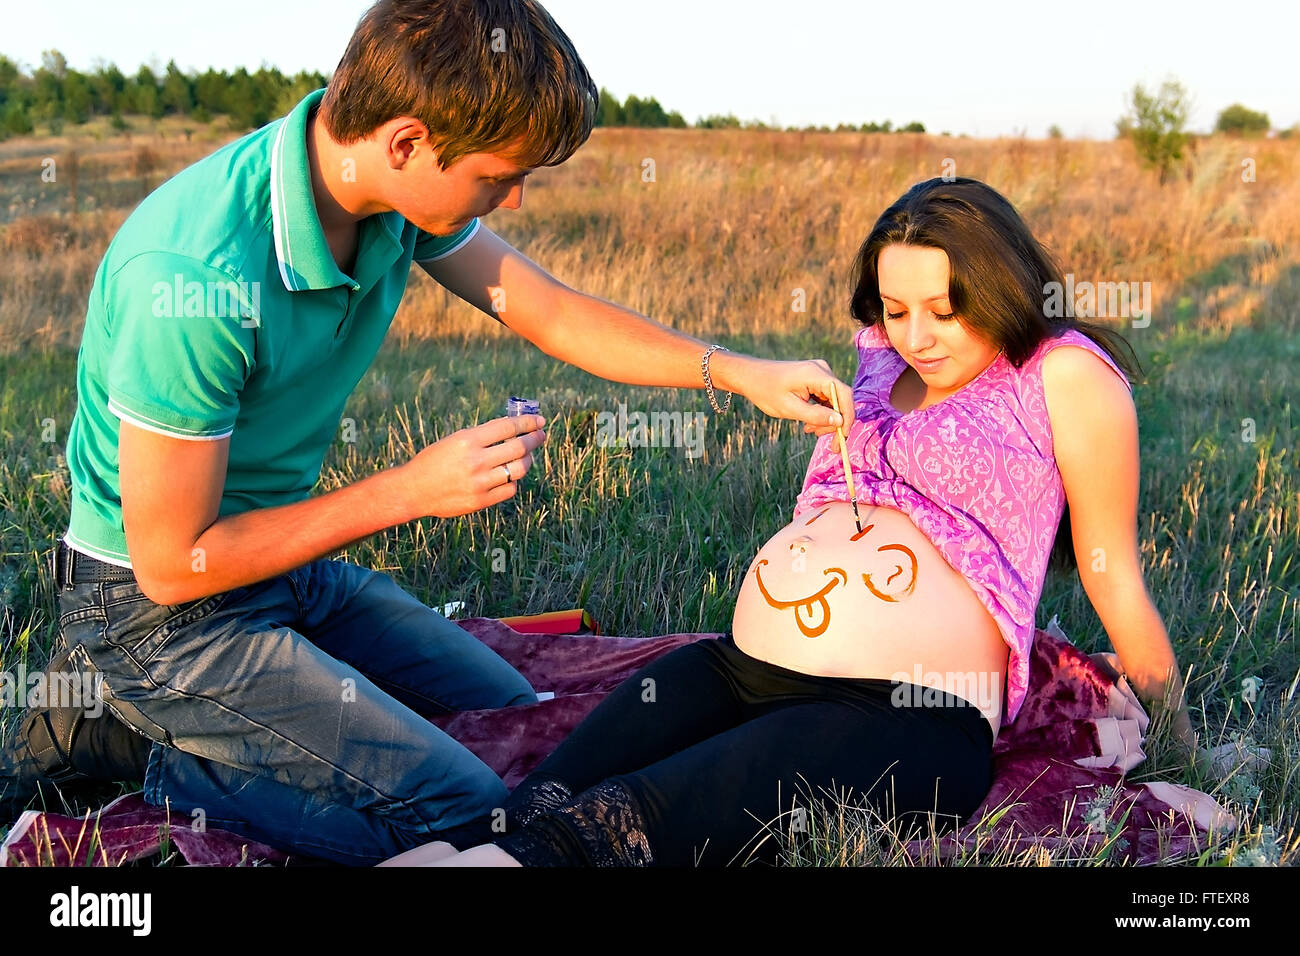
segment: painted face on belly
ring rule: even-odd
[[[816,523],[835,508],[827,505],[808,518],[793,523],[764,544],[749,571],[763,599],[773,610],[793,612],[795,623],[803,635],[813,639],[825,633],[832,623],[832,596],[855,587],[864,589],[881,602],[897,603],[913,596],[918,578],[918,562],[915,553],[904,544],[892,540],[868,520],[858,532],[849,511],[846,530],[844,509],[835,510],[834,517],[818,527]]]

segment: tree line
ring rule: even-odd
[[[915,122],[895,128],[891,121],[865,123],[857,126],[841,123],[833,129],[828,126],[785,127],[773,126],[758,120],[743,120],[731,114],[715,114],[703,117],[689,125],[678,111],[666,112],[654,97],[644,99],[632,94],[623,102],[602,86],[596,126],[613,126],[684,128],[692,125],[699,129],[779,129],[830,132],[926,132],[923,124]]]
[[[83,124],[95,117],[109,117],[112,128],[126,130],[125,115],[138,115],[155,119],[175,115],[191,118],[197,123],[208,123],[216,116],[226,116],[232,129],[253,129],[289,112],[308,92],[326,85],[329,77],[319,72],[301,71],[291,76],[266,65],[251,73],[242,67],[230,72],[209,68],[204,73],[183,72],[172,59],[161,72],[142,64],[133,75],[124,74],[114,63],[100,63],[87,72],[71,68],[59,50],[46,50],[35,70],[25,71],[12,59],[0,54],[0,138],[34,133],[39,126],[56,135],[68,124]],[[678,110],[668,111],[654,98],[630,94],[623,101],[602,87],[595,125],[660,128],[738,129],[775,129],[757,120],[743,121],[731,114],[707,116],[690,125]],[[917,121],[895,129],[890,122],[803,128],[816,131],[925,132],[924,126]]]
[[[10,58],[0,55],[0,137],[33,133],[39,123],[57,135],[67,123],[82,124],[97,116],[109,116],[115,128],[125,129],[124,114],[135,114],[157,119],[167,115],[182,115],[204,124],[220,114],[228,117],[232,128],[256,128],[288,112],[305,94],[326,84],[327,78],[319,72],[302,71],[291,76],[266,65],[251,73],[242,66],[231,73],[210,69],[200,74],[182,72],[172,60],[160,74],[145,64],[132,75],[125,75],[114,63],[100,64],[86,73],[69,67],[65,58],[57,49],[43,52],[40,65],[28,75]]]

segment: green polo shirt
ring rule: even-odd
[[[129,216],[108,247],[91,290],[77,368],[78,406],[69,431],[66,455],[72,480],[70,523],[64,538],[73,548],[114,564],[130,566],[121,514],[118,454],[119,421],[181,439],[208,441],[229,438],[228,468],[218,514],[222,516],[305,500],[318,479],[325,452],[337,436],[345,402],[379,350],[407,284],[411,262],[440,259],[462,247],[480,227],[476,219],[452,236],[435,236],[420,230],[395,211],[362,219],[352,277],[343,273],[331,256],[312,197],[306,142],[307,120],[325,91],[309,94],[289,115],[225,146],[162,184]]]

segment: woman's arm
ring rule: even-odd
[[[1187,714],[1179,668],[1163,622],[1146,591],[1136,534],[1139,473],[1137,413],[1126,385],[1101,359],[1082,347],[1061,346],[1048,353],[1043,359],[1042,374],[1056,457],[1070,511],[1071,526],[1080,579],[1114,647],[1125,674],[1137,695],[1153,707],[1153,716],[1167,706],[1172,710],[1172,729],[1177,739],[1193,754],[1197,741]]]

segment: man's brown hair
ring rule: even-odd
[[[591,135],[600,95],[569,38],[535,0],[380,0],[363,15],[326,90],[319,111],[330,137],[342,144],[354,143],[394,117],[413,116],[425,124],[442,169],[473,152],[496,152],[522,138],[523,148],[508,157],[528,167],[550,166],[565,162]]]

